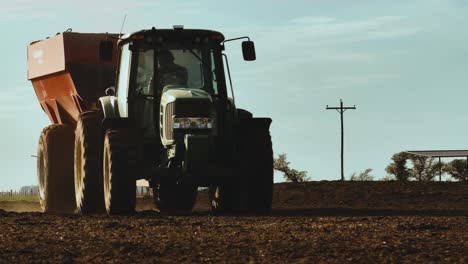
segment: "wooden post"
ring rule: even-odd
[[[441,161],[441,157],[439,157],[439,181],[442,181],[441,176],[442,178],[442,170]]]
[[[355,106],[351,107],[345,107],[344,108],[342,99],[340,99],[340,106],[338,107],[328,107],[328,104],[326,107],[327,110],[331,110],[332,109],[336,110],[340,113],[341,129],[341,180],[343,181],[345,180],[344,173],[344,128],[343,115],[346,110],[350,109],[355,110],[356,108]]]

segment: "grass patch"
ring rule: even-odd
[[[1,201],[8,202],[17,202],[21,201],[26,202],[39,202],[39,200],[38,196],[0,196],[0,203]]]

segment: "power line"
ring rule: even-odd
[[[329,107],[327,104],[326,109],[327,110],[336,110],[339,114],[340,112],[341,124],[341,180],[344,181],[344,135],[343,117],[343,113],[348,109],[355,110],[356,108],[355,104],[353,107],[345,107],[344,108],[342,99],[340,99],[340,106],[338,107]]]

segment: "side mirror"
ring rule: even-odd
[[[115,87],[110,87],[105,90],[105,94],[108,96],[115,96]]]
[[[111,41],[102,41],[99,46],[99,59],[103,61],[111,61],[113,57],[114,43]]]
[[[256,56],[254,42],[252,41],[243,41],[242,44],[242,48],[243,56],[244,60],[248,61],[252,61],[256,60]]]

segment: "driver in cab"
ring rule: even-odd
[[[174,63],[174,57],[171,51],[163,49],[159,51],[158,69],[159,73],[159,87],[156,91],[159,95],[165,87],[187,87],[188,75],[186,68]],[[152,57],[141,55],[140,61],[139,61],[141,65],[139,66],[138,71],[137,84],[138,82],[137,94],[144,95],[153,95],[153,88]],[[151,73],[147,72],[151,69]],[[148,78],[148,75],[152,77]]]
[[[183,67],[174,63],[174,57],[171,51],[165,49],[161,49],[159,53],[159,79],[160,87],[163,88],[168,85],[174,86],[185,87],[187,86],[188,74],[186,68]]]

